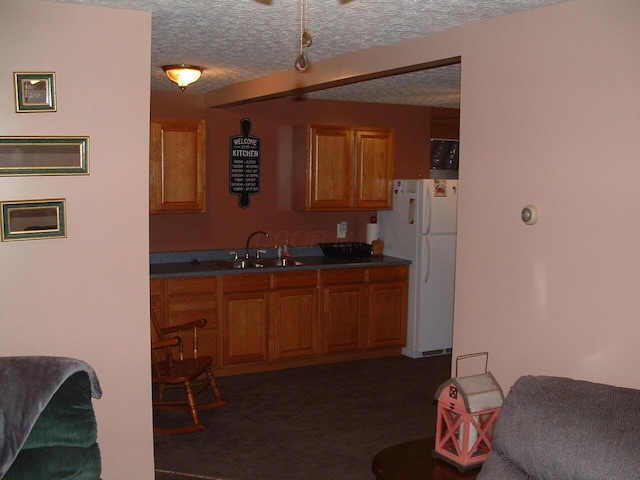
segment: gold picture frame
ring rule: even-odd
[[[55,112],[57,108],[56,103],[55,72],[14,72],[14,77],[16,108],[16,112]]]
[[[0,213],[2,221],[0,223],[0,239],[4,241],[38,239],[66,237],[66,199],[56,199],[13,201],[0,202]]]
[[[76,175],[89,174],[89,137],[49,137],[45,136],[33,137],[0,137],[0,176],[35,175]]]

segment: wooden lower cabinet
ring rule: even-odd
[[[328,353],[332,352],[362,350],[383,347],[403,347],[406,342],[408,287],[408,266],[382,268],[337,270],[329,270],[325,271],[323,320],[324,328],[324,351]]]
[[[199,339],[200,352],[214,358],[216,374],[225,375],[380,356],[398,355],[406,340],[408,266],[390,267],[287,271],[272,273],[249,273],[204,277],[185,277],[151,280],[151,301],[164,326],[205,317],[209,323]]]
[[[218,363],[217,281],[215,277],[203,276],[201,277],[185,277],[162,279],[155,279],[151,281],[152,305],[161,326],[173,326],[204,318],[208,319],[206,327],[199,329],[198,344],[198,354],[212,356],[214,365]],[[185,346],[185,351],[192,349],[192,335],[190,331],[182,336]]]
[[[237,294],[225,294],[223,302],[223,365],[229,365],[268,361],[269,292],[253,292]]]
[[[347,270],[326,270],[324,277],[323,302],[323,316],[324,334],[323,349],[324,353],[351,351],[356,351],[365,347],[366,308],[366,269],[349,269]]]
[[[361,340],[363,327],[363,286],[330,286],[324,292],[324,352],[352,351],[359,350],[362,344]]]
[[[368,318],[369,316],[367,346],[371,348],[393,346],[404,346],[406,342],[408,288],[406,279],[407,271],[405,267],[399,267],[395,270],[391,267],[379,272],[371,272],[369,291]]]
[[[160,279],[151,279],[150,284],[150,304],[161,326],[166,326],[168,322],[165,319],[166,290],[166,280]],[[151,338],[154,338],[153,334]]]
[[[247,363],[264,362],[269,359],[268,350],[270,290],[270,274],[244,274],[242,275],[229,275],[223,277],[223,293],[222,312],[223,334],[223,365],[227,366]]]
[[[300,272],[283,272],[274,275],[274,286],[273,301],[274,305],[273,326],[273,353],[272,358],[276,360],[312,357],[320,354],[320,341],[318,319],[318,271],[302,271]]]

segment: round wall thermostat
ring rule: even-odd
[[[538,219],[538,211],[536,207],[532,205],[528,205],[523,208],[521,213],[521,217],[524,223],[528,225],[532,225],[536,223]]]

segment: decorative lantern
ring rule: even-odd
[[[437,415],[435,449],[432,453],[434,457],[439,458],[455,466],[462,472],[481,466],[492,449],[493,426],[499,414],[504,398],[503,392],[493,376],[485,371],[485,374],[452,378],[439,387],[435,397],[437,404]]]

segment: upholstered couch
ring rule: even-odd
[[[97,425],[91,398],[100,398],[101,390],[96,374],[88,364],[75,359],[60,357],[1,357],[0,362],[0,480],[60,480],[64,479],[85,480],[98,480],[101,473],[101,457],[97,441]]]
[[[625,388],[555,377],[537,376],[524,376],[515,383],[505,399],[493,434],[493,449],[482,468],[476,480],[640,480],[640,390]]]

